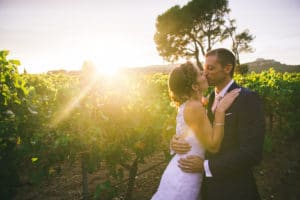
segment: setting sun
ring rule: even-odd
[[[300,44],[300,0],[284,1],[190,0],[139,1],[133,0],[113,1],[89,0],[0,0],[0,135],[0,200],[46,199],[103,200],[113,199],[132,200],[136,199],[171,200],[185,199],[190,200],[227,200],[264,199],[300,199],[299,125],[300,113]],[[206,73],[200,76],[199,69]]]
[[[110,76],[116,76],[119,71],[119,67],[115,66],[112,66],[108,67],[96,67],[97,73],[97,74],[101,75]]]

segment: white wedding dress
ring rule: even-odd
[[[183,113],[186,102],[178,108],[178,113],[176,119],[176,134],[180,135],[181,134],[185,134],[185,140],[191,145],[191,149],[188,153],[184,154],[177,154],[172,158],[164,172],[161,179],[160,184],[157,191],[152,198],[152,200],[198,200],[199,198],[202,181],[202,173],[186,173],[181,170],[178,166],[178,160],[185,157],[189,155],[195,155],[204,158],[205,151],[203,147],[196,137],[195,133],[191,130],[185,122]]]

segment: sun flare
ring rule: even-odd
[[[116,76],[117,75],[119,71],[119,67],[97,67],[96,70],[97,70],[97,74],[99,75],[110,76],[108,77],[112,76]]]

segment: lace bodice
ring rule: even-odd
[[[184,154],[176,154],[171,160],[163,174],[159,187],[157,191],[154,195],[151,200],[166,200],[164,199],[173,200],[198,200],[201,187],[202,179],[202,173],[184,173],[178,166],[178,160],[189,155],[195,155],[204,158],[204,149],[203,147],[196,137],[194,133],[185,122],[184,117],[184,111],[186,103],[183,103],[178,109],[178,113],[176,119],[176,134],[180,135],[183,134],[184,139],[191,145],[191,149],[188,153]]]
[[[187,153],[190,154],[194,154],[204,157],[204,148],[203,146],[192,129],[187,125],[184,119],[184,111],[187,101],[179,106],[177,115],[176,120],[176,134],[181,135],[185,134],[184,135],[185,140],[192,146],[191,151]]]

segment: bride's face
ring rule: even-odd
[[[197,89],[199,92],[206,91],[204,90],[208,89],[209,85],[208,87],[208,82],[204,73],[202,72],[204,71],[199,71],[201,70],[197,68],[198,73],[197,76]]]

